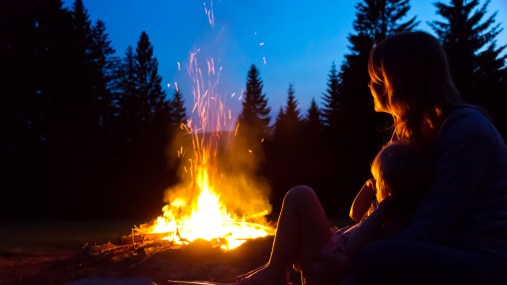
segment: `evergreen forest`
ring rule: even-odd
[[[61,0],[1,0],[0,8],[0,220],[83,219],[152,219],[160,214],[165,190],[179,182],[180,158],[168,154],[168,148],[177,137],[185,134],[181,127],[190,116],[181,93],[167,94],[161,86],[162,79],[149,35],[144,32],[120,57],[116,53],[103,21],[92,22],[82,0],[75,0],[71,8],[63,8]],[[408,18],[410,0],[358,0],[352,32],[348,35],[348,50],[342,63],[330,62],[326,90],[314,90],[322,97],[314,98],[307,111],[298,106],[297,82],[287,82],[286,104],[278,110],[271,109],[259,70],[253,63],[245,73],[245,87],[237,134],[248,146],[244,151],[253,151],[256,160],[255,175],[266,181],[271,191],[269,197],[275,217],[286,191],[295,185],[306,184],[315,189],[328,215],[334,218],[345,218],[355,194],[370,175],[370,163],[381,146],[390,139],[390,116],[375,112],[368,84],[367,64],[370,50],[374,44],[395,33],[419,29],[418,17]],[[488,11],[489,1],[469,0],[440,0],[433,5],[439,20],[428,23],[446,50],[457,86],[464,100],[484,107],[490,114],[501,133],[507,140],[507,46],[497,45],[497,37],[504,29],[497,21],[495,11]]]

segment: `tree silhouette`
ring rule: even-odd
[[[175,133],[173,129],[188,120],[182,95],[177,89],[169,101],[162,87],[157,63],[148,35],[142,32],[135,48],[129,46],[123,56],[117,57],[108,36],[105,23],[99,20],[92,24],[83,0],[74,0],[70,8],[63,8],[60,0],[33,1],[3,0],[0,4],[0,146],[0,215],[5,218],[116,218],[154,218],[163,204],[162,193],[172,183],[176,183],[177,159],[168,162],[169,141],[178,137],[189,142],[189,135],[184,132]],[[280,110],[272,127],[268,102],[258,68],[252,64],[249,70],[235,140],[233,161],[224,162],[231,173],[242,176],[244,170],[267,177],[274,190],[272,202],[276,212],[286,191],[296,184],[308,184],[315,189],[330,217],[346,217],[353,195],[369,175],[369,167],[372,157],[388,138],[389,132],[383,132],[390,122],[388,117],[374,112],[368,84],[367,62],[371,46],[389,35],[414,28],[417,24],[415,17],[405,20],[410,7],[407,0],[365,0],[356,5],[356,18],[353,24],[354,32],[348,36],[350,49],[339,69],[333,61],[328,75],[327,88],[321,96],[323,108],[313,98],[305,116],[301,116],[293,85],[289,85],[286,104]],[[444,20],[429,23],[441,40],[448,54],[454,76],[463,96],[469,101],[486,107],[505,137],[507,133],[507,72],[505,46],[496,46],[496,38],[503,29],[495,21],[496,13],[488,15],[486,9],[490,2],[450,0],[449,4],[435,3],[436,11]],[[114,211],[109,207],[113,202],[116,206]]]
[[[486,107],[507,139],[507,125],[504,107],[507,102],[507,90],[503,82],[507,81],[507,75],[505,63],[507,58],[507,54],[501,55],[507,45],[496,48],[496,39],[502,30],[499,24],[495,24],[496,12],[487,17],[487,7],[491,1],[486,1],[481,6],[478,0],[467,1],[461,0],[452,0],[448,5],[441,2],[434,3],[438,14],[443,17],[445,21],[434,21],[429,24],[440,38],[447,53],[453,74],[453,78],[462,97],[469,102]]]
[[[305,129],[318,134],[322,133],[322,132],[324,125],[322,117],[322,112],[319,108],[316,102],[315,98],[312,98],[310,106],[307,111],[306,114],[305,118],[303,120],[304,126],[305,124]]]
[[[183,96],[182,95],[178,89],[176,89],[173,95],[173,99],[171,101],[171,122],[177,127],[181,126],[180,125],[180,124],[185,123],[188,118],[184,104]]]
[[[33,212],[26,210],[27,208],[39,213],[39,217],[53,215],[56,197],[55,183],[48,176],[54,169],[53,165],[54,155],[48,155],[49,134],[51,130],[49,105],[63,87],[54,83],[56,78],[66,79],[68,75],[61,72],[61,68],[67,64],[64,52],[69,49],[65,42],[66,37],[72,34],[70,14],[62,9],[60,1],[25,1],[7,0],[0,2],[0,89],[0,170],[0,213],[3,217],[30,218]]]
[[[340,184],[343,189],[342,196],[338,199],[343,204],[340,208],[347,209],[356,191],[370,174],[369,170],[371,161],[381,146],[388,138],[388,134],[383,132],[389,123],[390,116],[374,112],[372,96],[368,87],[369,77],[367,70],[367,65],[370,51],[374,43],[383,40],[386,36],[403,31],[411,30],[418,24],[415,16],[405,21],[401,21],[407,14],[410,8],[408,0],[387,0],[383,1],[371,0],[365,0],[356,5],[356,18],[353,23],[354,33],[347,36],[350,43],[350,53],[345,55],[345,60],[340,69],[338,95],[340,108],[338,115],[332,115],[339,118],[339,125],[337,131],[329,129],[329,149],[335,150],[329,154],[333,158],[334,164],[328,166],[336,173],[340,173]]]
[[[335,63],[333,62],[329,73],[328,78],[326,93],[323,94],[323,107],[321,111],[322,115],[323,122],[325,126],[336,131],[338,125],[340,121],[338,117],[341,107],[339,101],[339,79],[338,74]]]
[[[147,132],[149,128],[155,124],[160,120],[165,120],[169,123],[171,106],[166,97],[166,93],[161,89],[161,77],[158,73],[158,61],[153,55],[153,48],[146,33],[142,32],[134,54],[132,46],[127,48],[120,73],[121,80],[119,81],[117,90],[119,110],[119,123],[122,128],[123,136],[127,141],[131,141]]]
[[[96,80],[101,77],[101,71],[96,66],[94,56],[98,58],[102,55],[94,52],[94,43],[92,37],[92,30],[88,12],[84,6],[82,0],[75,0],[71,9],[73,33],[70,42],[72,46],[68,52],[71,53],[69,62],[72,69],[73,75],[71,78],[70,94],[66,95],[65,102],[67,112],[64,115],[68,121],[72,124],[68,129],[80,129],[73,135],[80,140],[85,140],[87,145],[90,145],[91,139],[95,139],[98,134],[99,128],[100,115],[98,111],[100,93],[104,93],[104,89],[99,91],[96,84],[100,84]],[[78,138],[82,133],[82,137]]]
[[[135,80],[138,94],[137,96],[141,97],[141,105],[137,107],[141,110],[139,119],[143,122],[147,124],[153,123],[157,117],[161,115],[165,116],[169,110],[169,103],[166,97],[166,93],[161,88],[162,77],[158,73],[158,61],[153,55],[153,47],[150,42],[147,34],[143,30],[137,45],[135,57],[134,66],[136,73]]]
[[[141,215],[156,215],[155,209],[160,209],[162,202],[161,198],[165,189],[175,180],[175,174],[168,164],[166,158],[166,151],[171,133],[171,101],[166,98],[166,93],[162,90],[161,83],[162,78],[158,73],[158,61],[153,55],[153,47],[146,33],[142,31],[135,50],[130,45],[126,50],[121,67],[118,71],[120,80],[116,81],[115,96],[118,102],[117,123],[119,127],[119,143],[122,147],[116,175],[123,178],[117,187],[123,189],[122,195],[126,201],[132,201],[140,200],[149,205]],[[127,211],[130,206],[125,203],[120,210]],[[144,189],[150,190],[142,195],[138,193]]]
[[[270,113],[271,109],[268,105],[266,94],[263,93],[263,84],[258,70],[255,65],[251,65],[247,77],[246,90],[244,94],[244,99],[242,103],[242,109],[238,119],[238,136],[245,140],[246,145],[250,151],[256,152],[260,151],[261,142],[266,138],[270,136],[270,127],[269,125],[271,120]]]
[[[276,140],[280,140],[291,141],[295,139],[296,134],[300,131],[299,129],[301,125],[300,111],[298,107],[298,103],[295,97],[295,92],[294,88],[291,83],[288,88],[286,105],[280,111],[275,123],[275,132],[274,136]]]
[[[343,108],[348,108],[355,109],[354,112],[362,109],[372,111],[373,107],[371,97],[367,84],[369,81],[369,77],[367,73],[367,63],[370,50],[374,43],[382,41],[385,37],[399,32],[412,30],[418,23],[415,16],[405,22],[401,22],[402,18],[406,17],[410,8],[408,0],[388,0],[384,1],[370,0],[365,0],[356,5],[356,18],[353,23],[353,27],[356,33],[348,36],[350,43],[350,53],[345,55],[345,61],[342,65],[339,75],[340,79],[339,90],[340,102]]]
[[[162,192],[175,177],[168,170],[164,154],[169,128],[169,104],[160,86],[160,79],[156,73],[156,60],[149,60],[144,75],[153,85],[139,83],[141,66],[137,64],[143,53],[147,59],[152,51],[149,44],[141,45],[138,54],[131,49],[128,58],[120,66],[109,41],[104,23],[99,20],[92,26],[82,0],[75,0],[70,9],[63,8],[61,0],[33,1],[0,0],[0,73],[0,132],[0,214],[5,218],[98,218],[127,217],[126,212],[138,217],[151,210],[133,211],[131,205],[139,199],[138,190],[151,189],[140,198],[157,214],[162,202]],[[148,90],[147,94],[159,94],[146,101],[153,105],[150,124],[136,124],[136,120],[125,120],[125,118],[140,118],[137,107],[141,106],[138,101],[126,108],[125,100],[139,97],[141,90]],[[111,212],[110,203],[116,200],[120,194],[124,203],[118,205],[117,211]],[[134,123],[128,136],[119,123],[126,127],[126,121]],[[126,143],[125,137],[131,138],[130,143]],[[95,208],[89,212],[90,204]]]
[[[98,101],[99,123],[103,133],[110,133],[114,127],[113,125],[115,113],[115,104],[112,92],[114,85],[116,73],[116,69],[119,64],[119,58],[115,56],[115,50],[112,48],[111,43],[106,32],[106,27],[104,22],[98,19],[91,30],[91,36],[92,44],[90,53],[93,65],[96,70],[93,80],[93,90]]]
[[[276,212],[279,209],[286,191],[295,185],[304,183],[305,180],[304,176],[306,169],[301,167],[302,159],[303,134],[301,131],[303,126],[293,84],[291,83],[288,88],[286,104],[280,108],[279,112],[274,125],[273,133],[273,137],[266,146],[267,158],[267,162],[269,169],[266,174],[272,183],[273,188],[271,200]]]
[[[138,94],[138,88],[136,84],[136,76],[134,51],[132,46],[128,46],[126,50],[125,54],[118,72],[116,84],[113,97],[117,104],[118,109],[116,119],[116,124],[121,137],[126,142],[132,141],[137,131],[140,127],[140,118],[138,106],[141,104],[141,98]]]

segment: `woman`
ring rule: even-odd
[[[394,131],[393,140],[414,143],[429,143],[435,148],[436,156],[435,171],[431,186],[407,227],[394,238],[375,242],[361,252],[357,265],[357,273],[346,283],[372,284],[507,284],[507,148],[501,136],[485,112],[479,107],[470,105],[462,100],[452,80],[445,52],[436,38],[424,32],[405,32],[387,38],[372,49],[369,61],[370,87],[376,111],[392,114],[394,121]]]

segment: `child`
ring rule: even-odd
[[[293,187],[285,196],[281,212],[270,258],[266,265],[242,276],[237,285],[278,285],[287,283],[287,268],[292,264],[300,271],[303,284],[329,284],[337,282],[349,274],[351,263],[363,247],[370,242],[394,234],[400,226],[407,222],[408,215],[415,207],[426,187],[433,169],[427,150],[413,145],[401,143],[392,143],[383,148],[374,159],[371,169],[374,179],[367,181],[356,197],[351,208],[351,217],[355,220],[359,217],[363,218],[357,224],[334,231],[329,226],[327,218],[321,205],[313,190],[306,186]],[[375,205],[374,210],[369,213],[371,203]]]

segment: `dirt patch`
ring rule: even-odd
[[[116,250],[105,250],[101,253],[97,253],[96,248],[119,247],[114,242],[96,243],[90,243],[85,240],[79,241],[79,231],[75,231],[76,239],[69,237],[68,228],[60,236],[56,233],[64,228],[60,225],[56,231],[53,227],[42,227],[52,235],[51,239],[44,238],[43,229],[37,234],[30,232],[28,237],[22,234],[18,236],[18,242],[16,242],[17,231],[6,231],[6,226],[0,229],[2,236],[7,232],[12,239],[7,247],[0,248],[0,285],[63,284],[89,277],[130,277],[149,278],[155,282],[161,282],[168,279],[189,280],[205,280],[225,282],[234,282],[239,275],[262,265],[268,260],[273,237],[261,238],[249,241],[234,250],[223,251],[204,241],[197,241],[183,247],[158,250],[147,248],[120,248]],[[107,238],[112,234],[106,233]]]

